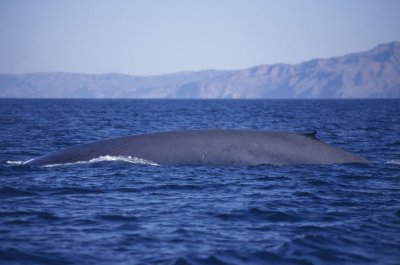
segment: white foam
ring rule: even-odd
[[[29,161],[6,161],[7,164],[14,165],[22,165],[27,162]]]
[[[393,159],[395,160],[390,160],[385,163],[388,164],[400,165],[400,159]]]
[[[43,167],[52,167],[64,165],[65,165],[86,164],[107,161],[120,161],[135,164],[151,165],[155,166],[159,165],[157,163],[147,160],[135,157],[129,156],[113,156],[108,155],[104,156],[99,156],[101,157],[91,159],[87,161],[79,161],[71,163],[57,164],[46,165]],[[27,163],[33,159],[29,159],[31,160],[23,161],[7,161],[7,164],[16,165],[23,165]]]
[[[155,165],[155,166],[158,165],[157,163],[147,160],[135,157],[129,156],[113,156],[107,155],[105,156],[101,156],[97,158],[92,159],[88,161],[90,163],[106,161],[121,161],[136,164]]]
[[[115,156],[108,155],[104,156],[99,156],[101,157],[91,159],[87,161],[79,161],[71,163],[59,164],[54,164],[44,166],[46,167],[51,167],[63,165],[64,165],[87,164],[100,162],[109,161],[120,161],[135,164],[150,165],[157,166],[158,164],[154,162],[147,160],[135,157],[129,156]]]

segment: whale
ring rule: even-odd
[[[369,163],[365,159],[356,155],[322,141],[316,137],[316,133],[302,133],[277,131],[208,129],[206,130],[190,130],[158,132],[125,136],[97,141],[78,145],[59,150],[27,161],[23,164],[34,166],[41,166],[72,163],[86,161],[105,156],[132,157],[160,165],[205,165],[224,166],[228,165],[239,166],[274,165],[310,165],[356,163]]]

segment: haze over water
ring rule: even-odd
[[[326,1],[312,0],[295,1],[289,0],[274,1],[266,0],[219,0],[187,1],[179,0],[115,1],[99,0],[73,1],[31,0],[23,1],[4,0],[0,1],[0,73],[61,72],[86,73],[98,74],[105,73],[119,73],[135,75],[148,75],[165,74],[184,71],[244,69],[256,65],[282,63],[294,64],[316,58],[327,58],[370,49],[380,44],[400,40],[399,24],[400,1],[394,0],[330,0]]]

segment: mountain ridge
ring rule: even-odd
[[[296,64],[264,64],[238,70],[205,70],[193,72],[188,71],[162,75],[144,76],[136,76],[117,73],[95,74],[66,73],[58,72],[15,74],[0,74],[0,98],[7,98],[400,98],[400,42],[395,41],[389,43],[381,44],[374,48],[366,51],[328,58],[318,58]]]

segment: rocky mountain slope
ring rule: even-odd
[[[371,50],[327,59],[317,59],[294,65],[285,64],[261,65],[242,70],[220,71],[210,70],[195,72],[184,72],[166,75],[154,76],[134,76],[118,74],[104,74],[96,75],[60,73],[4,74],[0,74],[0,97],[6,98],[400,98],[400,42],[385,43]]]

